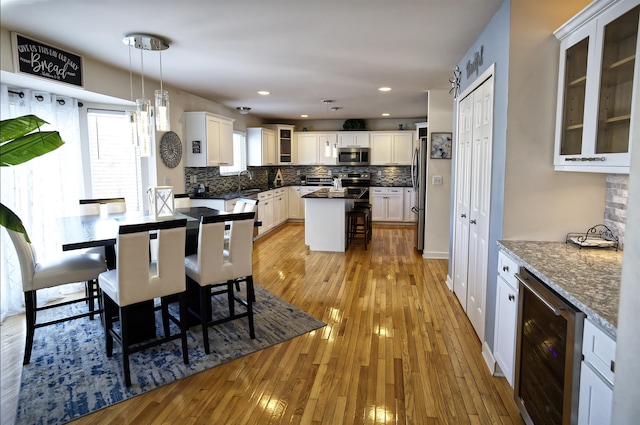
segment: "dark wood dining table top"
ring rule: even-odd
[[[102,246],[111,246],[115,245],[119,227],[121,225],[148,223],[187,218],[187,232],[198,231],[200,218],[204,216],[216,216],[223,215],[229,220],[249,218],[254,213],[231,213],[205,207],[177,208],[173,216],[157,217],[150,216],[147,212],[138,211],[105,215],[70,216],[58,218],[57,222],[59,235],[63,251],[67,251]]]

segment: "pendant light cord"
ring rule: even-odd
[[[141,65],[142,83],[142,98],[146,100],[145,95],[144,89],[145,90],[144,78],[144,74],[143,55],[143,48],[140,49],[141,53]]]

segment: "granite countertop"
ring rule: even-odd
[[[561,242],[520,241],[504,241],[497,241],[500,249],[511,256],[520,266],[524,267],[577,308],[585,313],[589,319],[603,327],[615,338],[617,331],[618,310],[623,252],[608,248],[579,248],[576,244]]]
[[[339,192],[330,192],[330,188],[323,188],[317,190],[313,192],[302,196],[302,198],[319,199],[359,199],[366,193],[366,188],[362,188],[358,193],[354,193],[349,191]]]

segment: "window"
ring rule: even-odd
[[[143,204],[141,163],[138,149],[134,143],[130,122],[125,111],[117,111],[90,109],[87,114],[89,144],[91,187],[88,192],[92,198],[102,198],[125,197],[128,211],[144,210]]]
[[[233,136],[233,151],[234,157],[232,166],[220,166],[220,175],[223,176],[237,175],[241,171],[246,169],[246,137],[244,133],[234,131]]]

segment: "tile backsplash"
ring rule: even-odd
[[[608,227],[619,238],[620,246],[623,247],[624,241],[625,226],[627,214],[628,184],[629,179],[628,175],[608,174],[606,180],[605,210],[604,213],[604,225]]]
[[[369,172],[371,176],[371,186],[411,186],[411,167],[407,166],[387,167],[376,166],[362,167],[327,166],[284,166],[280,167],[247,167],[252,174],[251,180],[244,174],[240,179],[243,189],[250,188],[268,188],[269,174],[275,174],[280,168],[283,179],[283,185],[300,185],[300,175],[320,177],[336,176],[341,172]],[[238,176],[220,176],[218,167],[185,167],[185,193],[192,193],[202,184],[207,187],[211,193],[228,193],[238,191]],[[195,177],[196,183],[190,183],[192,175]]]

